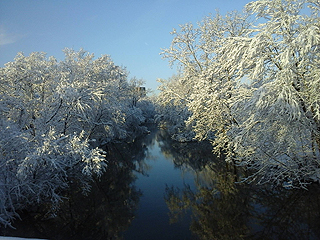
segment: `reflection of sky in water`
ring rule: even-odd
[[[177,223],[171,224],[169,222],[169,210],[164,199],[165,189],[166,185],[183,188],[185,184],[193,185],[193,176],[192,172],[188,172],[175,168],[171,156],[164,156],[161,151],[158,140],[152,143],[154,144],[148,146],[148,153],[145,162],[150,168],[147,172],[147,177],[137,173],[138,178],[134,184],[143,192],[139,202],[139,207],[136,213],[136,217],[133,221],[131,226],[125,234],[125,239],[191,239],[191,234],[189,230],[190,223],[190,219],[186,219]]]
[[[124,234],[124,239],[132,240],[155,239],[197,239],[194,234],[203,239],[242,239],[241,236],[246,236],[246,239],[318,239],[320,226],[315,219],[319,218],[319,207],[320,191],[311,191],[309,197],[306,190],[295,190],[289,191],[283,188],[277,189],[270,186],[258,186],[242,184],[234,184],[235,176],[232,169],[227,170],[224,160],[212,156],[210,146],[201,146],[195,143],[182,144],[172,141],[159,131],[154,135],[149,137],[153,139],[146,144],[147,150],[146,156],[140,163],[145,166],[145,175],[137,174],[135,186],[141,190],[143,194],[140,199],[138,208],[135,213],[135,218],[129,228]],[[169,209],[177,211],[176,202],[171,205],[165,202],[164,196],[171,193],[165,191],[167,186],[181,189],[178,193],[186,194],[187,198],[181,198],[177,195],[170,195],[170,197],[177,197],[182,200],[177,202],[179,206],[188,206],[188,213],[181,215],[185,218],[170,225],[170,216],[176,217]],[[185,188],[185,184],[190,185],[191,189]],[[241,174],[241,169],[237,168],[238,174]],[[195,186],[195,178],[199,184]]]
[[[310,185],[309,191],[298,189],[289,190],[270,186],[260,186],[241,184],[234,184],[235,178],[234,169],[226,166],[225,160],[214,157],[211,152],[211,145],[192,143],[180,143],[173,141],[160,130],[153,129],[150,134],[144,136],[133,143],[129,144],[110,145],[111,160],[107,171],[100,180],[95,182],[89,195],[85,196],[80,192],[81,186],[74,186],[61,206],[61,210],[57,212],[57,217],[53,219],[46,218],[47,208],[32,209],[21,216],[24,221],[16,221],[17,230],[0,228],[0,235],[11,236],[36,237],[46,239],[74,239],[78,240],[99,239],[116,239],[119,234],[126,240],[173,239],[196,239],[195,235],[202,239],[238,239],[243,235],[247,239],[320,239],[320,190],[318,184]],[[181,212],[184,219],[179,219],[176,223],[170,224],[170,220],[175,219]],[[238,175],[242,174],[241,169],[237,168]],[[135,182],[132,172],[138,177]],[[188,209],[185,215],[184,206]],[[142,197],[137,189],[142,191]],[[136,165],[138,171],[134,171]],[[190,188],[185,187],[186,183]]]

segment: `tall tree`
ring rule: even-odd
[[[319,143],[319,87],[318,83],[319,63],[319,45],[320,41],[319,28],[319,1],[314,1],[274,0],[270,1],[258,1],[250,3],[246,6],[247,10],[257,17],[259,24],[252,28],[252,37],[231,37],[226,39],[225,43],[221,49],[222,57],[230,60],[225,62],[224,66],[242,74],[240,76],[245,76],[250,83],[250,89],[241,86],[237,88],[238,94],[235,94],[232,100],[232,113],[237,121],[238,125],[233,125],[230,135],[233,140],[233,149],[239,162],[256,170],[259,177],[260,182],[273,182],[290,186],[302,186],[310,180],[318,181],[320,176]]]
[[[179,80],[170,81],[173,83],[164,83],[160,86],[162,101],[163,103],[172,101],[177,102],[183,102],[189,113],[187,118],[182,119],[188,127],[192,127],[196,134],[196,139],[209,139],[213,140],[212,133],[214,132],[216,136],[214,145],[218,145],[217,149],[224,147],[225,143],[226,129],[233,120],[230,114],[230,107],[228,101],[231,95],[231,91],[235,85],[234,76],[227,68],[222,71],[217,70],[221,65],[221,54],[218,50],[226,37],[247,35],[250,22],[247,15],[235,11],[224,16],[220,15],[218,11],[215,16],[209,16],[195,26],[189,23],[181,26],[178,32],[175,28],[171,34],[174,36],[170,48],[164,49],[162,53],[163,57],[169,59],[171,64],[177,64],[180,70]]]
[[[175,36],[169,49],[162,54],[172,62],[178,62],[184,81],[184,86],[189,89],[188,102],[185,104],[190,115],[185,123],[192,126],[198,139],[211,139],[216,151],[224,150],[228,160],[253,169],[257,172],[250,179],[257,179],[261,182],[273,182],[290,186],[303,186],[306,182],[319,180],[320,176],[319,143],[320,135],[319,80],[319,13],[320,3],[316,0],[259,0],[246,5],[246,14],[241,14],[234,12],[223,17],[218,14],[207,18],[195,28],[190,24],[182,26],[180,33],[174,31]],[[181,97],[176,93],[180,90],[171,88],[171,99]],[[164,93],[169,93],[165,87]],[[255,23],[250,22],[254,17]]]

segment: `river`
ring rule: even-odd
[[[108,169],[101,179],[97,179],[92,183],[91,192],[84,195],[80,186],[74,183],[70,192],[66,193],[66,199],[61,205],[61,209],[52,214],[47,205],[35,206],[25,211],[20,213],[22,221],[18,220],[14,223],[16,230],[10,229],[1,229],[0,235],[38,238],[55,240],[66,239],[126,239],[130,240],[175,239],[320,239],[320,192],[319,185],[310,185],[309,191],[296,189],[291,190],[269,186],[256,186],[237,182],[244,173],[239,169],[230,168],[224,161],[211,153],[211,147],[209,143],[179,143],[174,141],[162,130],[154,128],[149,134],[126,144],[109,144],[108,149]]]

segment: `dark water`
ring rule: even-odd
[[[310,185],[309,190],[290,190],[280,189],[270,186],[257,186],[235,183],[243,173],[238,169],[228,167],[223,160],[212,155],[210,144],[206,143],[178,143],[171,140],[163,131],[154,129],[150,134],[141,138],[130,144],[114,144],[108,146],[109,154],[109,168],[100,180],[96,179],[92,184],[92,191],[85,196],[75,182],[71,191],[66,194],[67,199],[63,202],[59,211],[53,216],[49,206],[32,206],[26,211],[19,213],[24,221],[16,221],[14,225],[18,230],[0,229],[0,235],[53,239],[198,239],[320,239],[320,185]]]

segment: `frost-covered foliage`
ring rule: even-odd
[[[181,128],[189,127],[189,131],[193,130],[193,136],[200,140],[207,139],[213,140],[213,133],[215,133],[215,144],[218,148],[225,147],[226,133],[230,125],[234,120],[230,113],[230,105],[229,101],[236,83],[234,80],[235,76],[230,72],[228,68],[222,69],[221,65],[226,60],[221,58],[219,50],[225,38],[232,36],[243,36],[248,34],[248,28],[251,23],[247,20],[248,16],[237,12],[232,12],[223,17],[218,13],[214,16],[209,16],[195,26],[191,24],[182,25],[179,33],[176,29],[171,33],[174,37],[170,48],[166,49],[162,52],[163,57],[169,59],[171,64],[177,63],[182,73],[167,82],[163,82],[159,89],[161,90],[159,101],[161,105],[167,108],[173,103],[178,108],[183,108],[185,113],[183,117],[179,119],[175,118],[174,108],[172,112],[164,112],[166,116],[165,120],[172,118],[177,119]],[[167,122],[171,124],[172,120]]]
[[[157,109],[156,122],[160,124],[162,127],[166,128],[168,132],[172,137],[174,139],[182,142],[187,141],[191,141],[195,135],[193,130],[190,126],[186,126],[185,121],[189,118],[191,113],[187,107],[192,89],[193,88],[184,83],[183,79],[178,76],[174,76],[167,81],[161,79],[157,80],[162,84],[159,88],[160,92],[157,98]]]
[[[83,186],[84,192],[90,189],[88,183],[94,173],[99,176],[107,166],[105,153],[100,149],[93,149],[89,147],[88,140],[83,139],[83,134],[66,136],[62,135],[50,130],[47,135],[43,135],[30,139],[28,135],[19,130],[17,126],[13,123],[6,123],[2,122],[0,132],[3,137],[0,141],[1,159],[0,184],[1,203],[0,208],[0,223],[6,225],[10,225],[14,217],[18,217],[16,211],[32,205],[46,202],[51,204],[51,208],[53,213],[58,206],[61,200],[61,191],[67,189],[69,185],[69,181],[79,181]]]
[[[142,110],[142,113],[144,117],[146,122],[150,123],[154,123],[155,120],[156,110],[155,106],[156,102],[156,97],[154,96],[147,96],[138,101],[136,107]]]
[[[19,53],[13,62],[7,63],[0,71],[0,217],[0,224],[11,225],[13,218],[18,217],[16,211],[36,203],[50,203],[53,210],[57,207],[61,199],[61,193],[69,187],[70,181],[77,181],[81,183],[85,191],[89,190],[89,181],[93,175],[100,176],[107,166],[106,153],[100,149],[95,147],[108,142],[126,138],[138,133],[140,128],[145,131],[140,125],[146,120],[142,109],[132,105],[134,84],[128,82],[126,70],[116,66],[107,55],[94,59],[94,55],[81,50],[77,52],[70,49],[65,49],[65,61],[58,62],[54,57],[47,58],[45,53],[32,53],[29,57]]]
[[[87,137],[99,140],[103,138],[108,141],[125,138],[129,133],[131,124],[127,125],[127,117],[132,115],[137,126],[145,120],[138,109],[132,107],[132,87],[127,80],[127,71],[115,65],[107,54],[95,60],[94,55],[81,50],[77,52],[70,49],[65,49],[65,61],[58,62],[52,57],[46,59],[45,53],[33,53],[27,57],[20,53],[16,57],[14,62],[7,63],[0,73],[2,83],[0,89],[3,111],[8,118],[17,123],[34,135],[46,133],[48,126],[53,126],[56,132],[67,134],[84,130]]]
[[[215,17],[208,17],[194,29],[188,24],[182,27],[180,33],[174,32],[176,35],[172,42],[172,46],[164,51],[164,56],[179,63],[182,69],[183,79],[191,79],[193,87],[186,106],[191,115],[185,123],[192,126],[198,139],[210,138],[214,132],[213,144],[216,151],[224,150],[228,156],[228,160],[250,168],[257,172],[249,178],[261,183],[268,182],[289,186],[302,186],[311,181],[319,181],[320,177],[320,126],[319,61],[320,31],[319,18],[320,2],[315,0],[261,0],[246,4],[246,14],[231,13],[222,18],[218,13]],[[255,22],[250,23],[249,19],[255,18]]]
[[[238,94],[233,101],[233,111],[239,125],[234,127],[230,133],[230,137],[234,139],[233,148],[238,154],[238,162],[258,170],[261,182],[273,181],[277,183],[303,186],[306,181],[319,181],[320,177],[319,132],[320,128],[319,117],[319,60],[320,54],[319,1],[286,1],[274,0],[272,1],[259,1],[250,3],[245,7],[263,22],[252,29],[253,37],[236,38],[238,37],[229,38],[222,49],[223,57],[232,59],[225,65],[232,67],[232,71],[236,71],[246,76],[250,81],[250,88],[246,95]]]

